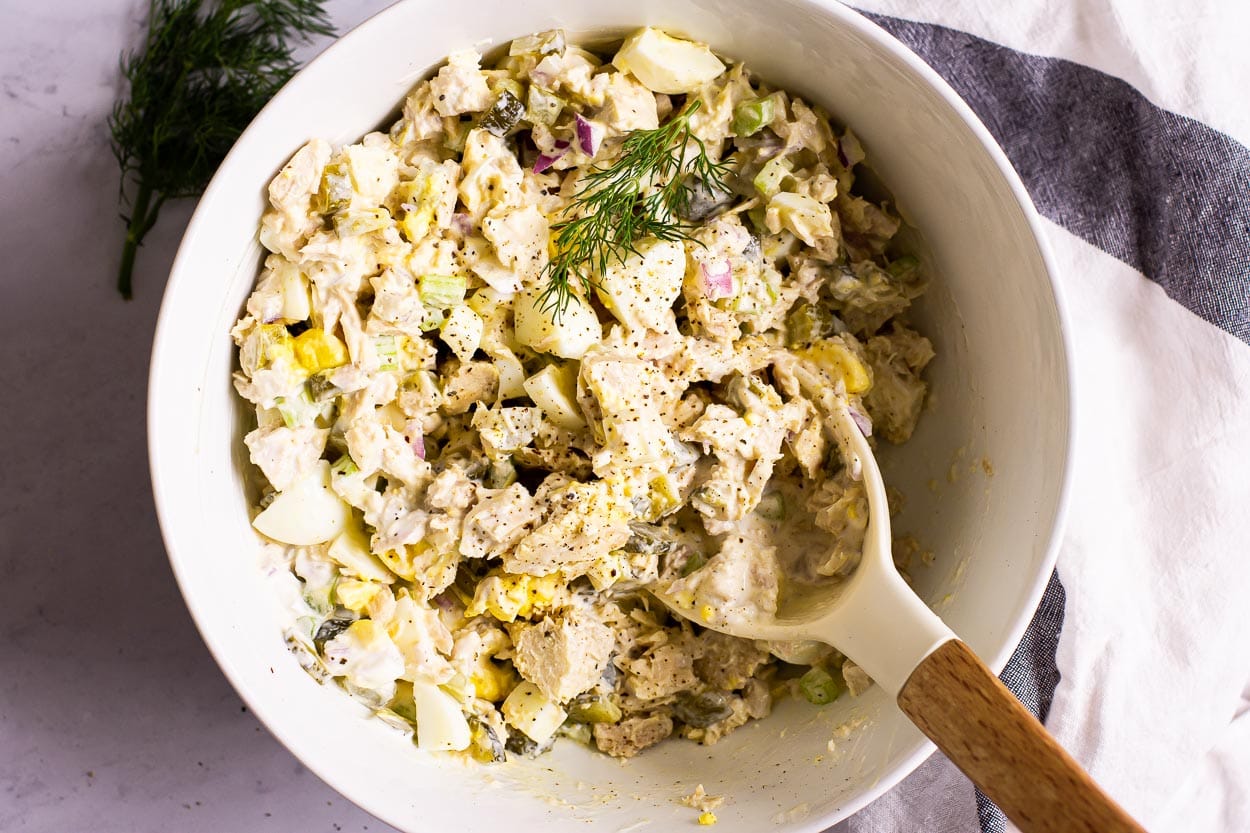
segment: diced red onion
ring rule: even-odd
[[[452,609],[455,603],[449,592],[445,592],[439,594],[432,599],[437,606],[442,610],[447,611]]]
[[[864,436],[869,438],[872,434],[872,424],[870,418],[853,406],[848,406],[848,412],[854,422]]]
[[[419,458],[424,460],[426,453],[421,421],[415,420],[409,420],[405,426],[405,433],[408,437],[409,443],[415,453]]]
[[[533,170],[536,173],[542,173],[550,168],[557,161],[564,156],[571,144],[566,140],[555,140],[554,147],[557,152],[552,154],[541,154],[536,158]]]
[[[730,297],[733,293],[733,283],[732,266],[728,258],[714,264],[700,263],[700,269],[702,277],[702,288],[705,296],[712,300]]]
[[[464,213],[454,213],[451,219],[451,224],[454,230],[461,234],[467,235],[471,233],[473,229],[473,221],[471,215]]]
[[[549,155],[541,154],[537,156],[533,169],[533,173],[542,173],[551,168],[565,153],[561,153],[557,155]]]
[[[602,135],[603,128],[586,119],[581,114],[575,114],[576,131],[580,148],[587,156],[594,157],[597,152]]]
[[[836,146],[838,159],[844,168],[850,168],[849,160],[842,147],[840,140],[835,140],[835,144]]]

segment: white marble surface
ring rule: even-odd
[[[135,301],[125,303],[113,287],[123,231],[117,208],[117,168],[109,148],[105,119],[118,87],[118,54],[139,38],[147,0],[1,0],[0,75],[0,366],[6,439],[0,519],[0,831],[30,833],[104,833],[272,831],[387,831],[392,829],[347,802],[305,769],[245,711],[197,635],[169,570],[154,516],[146,460],[145,401],[149,350],[163,282],[193,203],[169,204],[138,258]],[[336,0],[327,5],[342,30],[388,4],[386,0]]]

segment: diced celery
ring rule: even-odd
[[[773,95],[739,104],[734,110],[732,126],[734,134],[739,137],[744,137],[753,135],[771,123],[775,115],[775,104]]]
[[[296,395],[291,397],[279,397],[276,401],[276,407],[282,417],[284,425],[288,428],[306,427],[314,424],[317,418],[323,411],[322,407],[312,400],[307,385],[302,385]]]
[[[527,106],[525,118],[532,123],[549,125],[554,124],[565,106],[565,101],[554,94],[532,84],[529,89],[527,97]]]
[[[835,701],[841,694],[841,688],[836,680],[823,668],[815,666],[805,673],[799,680],[800,691],[806,700],[815,705],[823,705]]]
[[[782,180],[792,171],[792,163],[782,154],[768,161],[754,179],[753,183],[759,193],[766,198],[771,198],[780,191]]]
[[[561,52],[565,49],[566,41],[565,34],[562,29],[555,29],[515,38],[509,46],[509,55],[514,56],[533,53],[542,54],[548,54],[554,52]]]
[[[447,317],[444,311],[435,309],[424,309],[423,316],[419,324],[420,328],[425,332],[429,332],[440,329],[443,325]]]
[[[448,309],[463,301],[467,286],[467,281],[465,275],[446,275],[429,274],[419,277],[419,293],[422,303],[429,308],[439,310]]]
[[[369,209],[347,209],[340,211],[334,215],[334,225],[336,232],[340,237],[357,236],[366,234],[384,229],[393,222],[390,214],[384,207]]]
[[[349,169],[345,162],[340,161],[327,164],[323,173],[315,205],[318,211],[325,213],[332,213],[340,211],[350,205],[353,194],[353,187]]]
[[[343,454],[336,462],[331,465],[330,470],[331,474],[335,476],[346,476],[358,473],[359,470],[352,458],[347,454]]]
[[[374,347],[379,361],[379,368],[383,370],[393,370],[398,368],[399,351],[400,347],[399,341],[400,337],[393,335],[380,335],[373,338]]]

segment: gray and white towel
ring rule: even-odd
[[[1126,809],[1153,830],[1250,831],[1250,650],[1243,614],[1250,595],[1250,264],[1250,112],[1246,97],[1250,62],[1243,38],[1250,29],[1250,5],[1242,0],[1207,0],[1182,6],[1149,0],[1110,0],[926,3],[915,0],[876,0],[854,4],[925,59],[971,106],[1005,150],[1043,216],[1074,325],[1078,460],[1073,505],[1056,572],[1027,633],[1002,674],[1003,680]],[[839,833],[1006,831],[1014,828],[939,754],[871,807],[833,829]]]

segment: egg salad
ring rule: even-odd
[[[626,758],[675,735],[706,744],[769,712],[776,697],[794,695],[819,706],[871,684],[861,670],[825,646],[745,641],[700,626],[727,610],[767,616],[789,583],[834,581],[852,571],[860,558],[869,507],[857,473],[842,463],[831,414],[847,406],[863,432],[895,444],[909,439],[922,410],[931,343],[908,323],[908,308],[928,285],[923,265],[895,239],[902,220],[866,169],[862,144],[823,112],[698,43],[647,27],[607,53],[578,48],[558,30],[518,38],[496,53],[457,52],[407,96],[395,125],[342,147],[314,138],[273,178],[258,234],[268,256],[233,336],[239,350],[235,389],[254,409],[255,421],[243,440],[260,483],[254,517],[266,565],[292,618],[285,640],[311,675],[338,685],[426,749],[489,762],[542,753],[561,735]],[[673,616],[650,593],[658,588],[692,606],[694,622]]]

